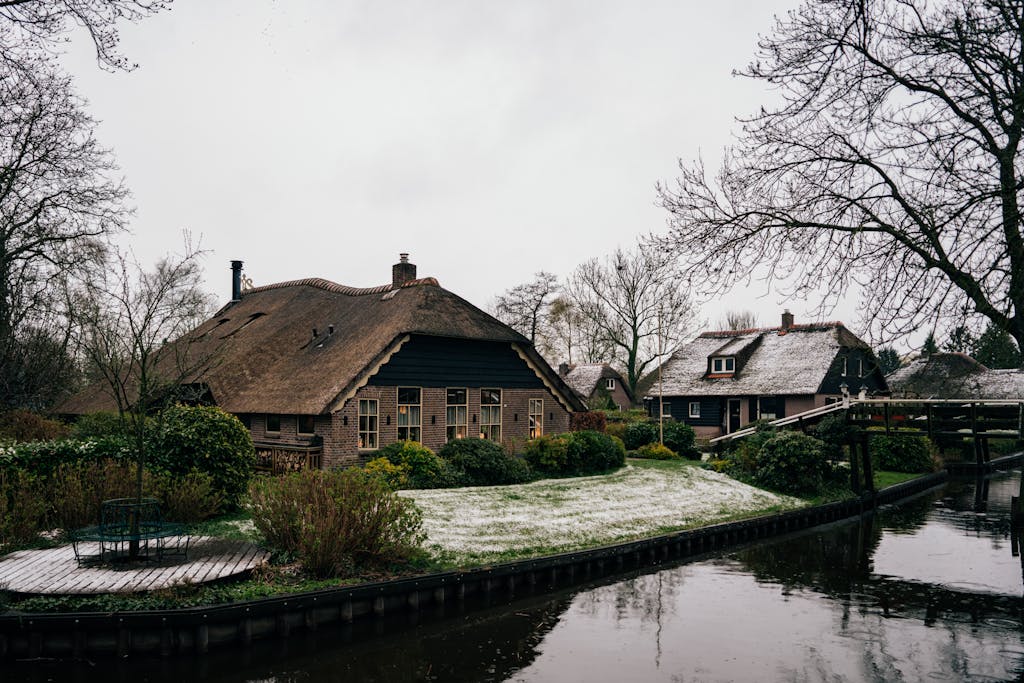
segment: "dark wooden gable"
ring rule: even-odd
[[[469,387],[522,388],[528,389],[541,388],[545,385],[509,343],[413,335],[399,350],[367,383],[374,386]]]

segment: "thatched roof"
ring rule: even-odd
[[[610,378],[616,379],[631,399],[628,385],[624,381],[620,373],[606,363],[582,363],[568,366],[566,372],[562,377],[565,381],[579,396],[585,400],[591,397],[603,379]]]
[[[868,345],[851,332],[840,322],[823,322],[780,327],[706,332],[679,348],[660,368],[664,395],[676,396],[803,395],[816,394],[840,349],[844,347],[869,349]],[[713,356],[735,356],[744,360],[733,376],[708,378],[708,359]],[[647,394],[657,385],[658,370],[654,369],[640,385]]]
[[[527,339],[493,317],[440,286],[434,278],[414,279],[397,288],[391,285],[362,289],[343,286],[323,279],[313,278],[264,286],[244,291],[239,301],[231,302],[176,344],[188,343],[190,357],[208,359],[203,370],[188,379],[208,386],[217,405],[232,413],[322,414],[336,410],[412,335],[505,342],[516,346],[555,390],[568,396],[565,402],[575,409],[581,408],[569,389],[531,347]],[[113,404],[99,387],[92,387],[61,406],[60,412],[74,414],[113,409]]]
[[[886,379],[894,396],[909,398],[962,399],[1005,399],[1024,400],[1024,369],[992,370],[963,353],[934,353],[917,359],[888,375]]]

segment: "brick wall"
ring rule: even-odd
[[[397,441],[397,387],[365,386],[339,411],[331,416],[329,428],[324,435],[324,467],[337,467],[353,465],[374,458],[374,450],[358,450],[358,403],[360,399],[376,399],[378,403],[378,431],[379,447]],[[545,434],[566,432],[569,428],[569,414],[546,389],[502,389],[502,442],[518,451],[529,436],[529,399],[543,399],[543,430]],[[436,452],[446,442],[446,402],[447,390],[443,388],[421,388],[421,417],[422,443]],[[470,387],[467,392],[468,432],[470,436],[478,436],[480,414],[480,389]]]

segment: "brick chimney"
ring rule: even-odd
[[[792,313],[787,309],[781,314],[781,323],[780,334],[788,332],[792,328],[794,324],[794,317]]]
[[[394,264],[392,268],[392,288],[398,289],[408,282],[416,279],[417,275],[417,270],[416,265],[409,262],[408,257],[408,253],[400,253],[400,259],[399,263]]]
[[[242,260],[231,260],[232,280],[232,290],[231,301],[236,302],[241,300],[241,276],[243,264]]]

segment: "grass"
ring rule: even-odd
[[[883,488],[921,477],[931,473],[910,473],[887,471],[873,471],[876,491]]]
[[[444,566],[463,567],[529,558],[549,554],[583,549],[804,506],[806,502],[755,488],[687,461],[631,460],[628,466],[610,474],[570,479],[547,479],[520,485],[431,490],[403,491],[402,495],[412,498],[423,511],[427,551]]]

